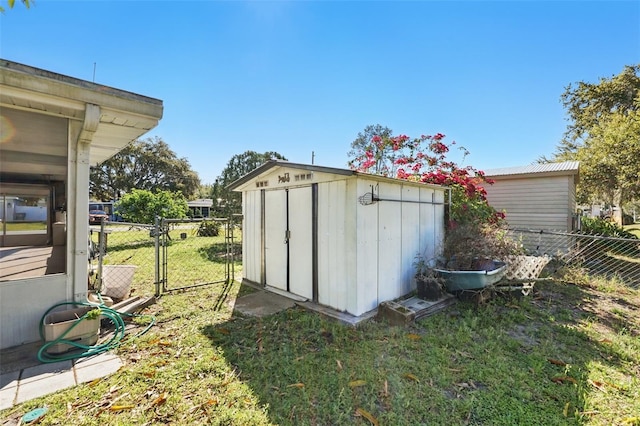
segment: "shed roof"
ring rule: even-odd
[[[227,186],[227,189],[234,190],[271,169],[277,167],[287,167],[309,171],[314,171],[338,175],[351,176],[359,176],[380,181],[399,183],[405,183],[442,189],[444,187],[440,185],[430,184],[392,178],[359,172],[349,169],[320,166],[300,163],[295,163],[287,161],[275,159],[271,159],[247,174]]]
[[[485,176],[495,179],[501,177],[514,177],[537,176],[550,176],[573,175],[577,175],[579,171],[579,161],[567,161],[564,162],[533,164],[525,166],[490,169],[485,171]]]

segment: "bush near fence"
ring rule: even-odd
[[[617,279],[629,287],[640,288],[640,239],[634,238],[619,238],[600,235],[589,235],[576,232],[571,233],[540,230],[522,230],[514,229],[509,231],[513,237],[522,241],[525,248],[530,254],[542,255],[546,254],[566,265],[582,268],[591,275]]]

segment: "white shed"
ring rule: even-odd
[[[579,163],[575,161],[530,165],[529,166],[494,169],[485,171],[486,177],[495,181],[494,185],[489,185],[485,187],[489,204],[500,211],[505,210],[510,228],[516,229],[539,230],[550,230],[568,232],[573,230],[576,211],[576,186],[578,179]]]
[[[163,102],[159,100],[17,63],[0,59],[0,208],[5,214],[0,225],[0,349],[40,340],[39,321],[47,309],[60,302],[86,301],[88,289],[88,214],[90,166],[103,162],[158,124],[163,112]],[[15,200],[37,200],[37,207],[45,211],[34,216]]]
[[[444,235],[444,187],[388,178],[341,169],[271,160],[232,184],[229,188],[243,193],[243,279],[295,298],[300,297],[357,317],[374,309],[382,302],[399,298],[415,289],[414,262],[416,255],[421,254],[431,258],[438,254]]]

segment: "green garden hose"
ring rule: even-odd
[[[136,334],[135,337],[143,335],[154,325],[156,321],[155,317],[148,315],[132,314],[119,312],[107,306],[102,303],[96,304],[85,302],[63,302],[55,305],[48,309],[41,318],[39,330],[41,338],[45,343],[38,352],[37,356],[39,360],[44,363],[49,363],[92,356],[112,349],[118,346],[125,334],[125,324],[122,316],[137,317],[146,317],[150,319],[150,323],[141,332]],[[106,342],[94,345],[85,345],[78,342],[65,339],[66,335],[83,321],[95,317],[103,317],[111,321],[115,328],[113,336]],[[53,310],[61,306],[67,305],[96,308],[89,311],[77,319],[66,331],[53,341],[46,342],[44,329],[45,321],[45,317]],[[58,344],[66,344],[82,351],[63,354],[49,354],[46,349]],[[98,297],[101,302],[103,301],[98,292]]]

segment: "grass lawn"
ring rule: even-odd
[[[636,223],[636,224],[629,225],[625,225],[624,228],[626,230],[637,235],[640,239],[640,223]]]
[[[240,316],[233,311],[234,299],[253,290],[237,284],[219,284],[164,296],[144,312],[155,315],[158,323],[143,337],[126,339],[117,351],[126,365],[110,377],[28,402],[0,413],[0,418],[16,417],[38,407],[49,406],[49,411],[40,424],[109,425],[173,424],[252,425],[468,425],[607,425],[640,424],[640,293],[611,282],[600,282],[578,275],[574,284],[545,283],[537,286],[535,294],[520,301],[497,299],[483,305],[460,302],[449,309],[404,328],[373,321],[354,329],[298,308],[260,319]]]

